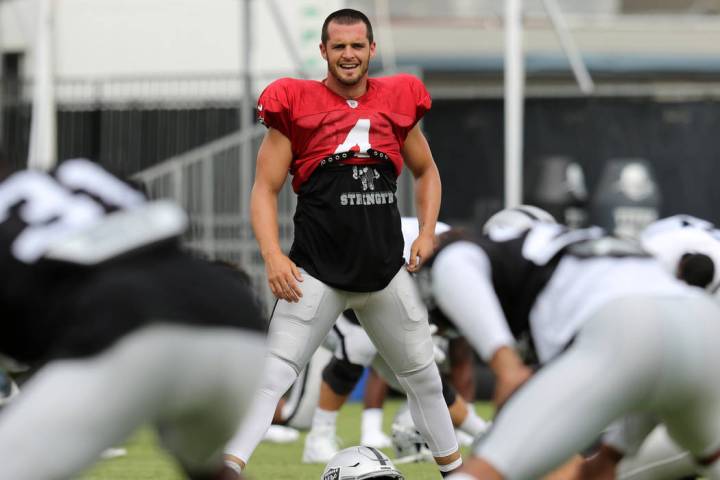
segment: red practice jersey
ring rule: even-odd
[[[333,92],[320,81],[285,78],[273,82],[264,90],[259,99],[257,109],[261,121],[268,127],[275,128],[291,140],[293,157],[290,172],[293,176],[292,187],[297,193],[300,187],[311,175],[323,159],[333,154],[351,151],[362,154],[371,148],[389,155],[398,176],[403,164],[401,149],[408,133],[431,107],[431,99],[423,83],[413,75],[399,74],[394,76],[368,79],[368,92],[356,99],[347,99]],[[369,163],[369,159],[355,158],[350,163]]]

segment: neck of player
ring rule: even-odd
[[[339,81],[329,72],[325,81],[325,86],[335,93],[347,99],[356,99],[367,93],[368,83],[368,79],[367,75],[363,76],[358,82],[352,85],[347,85]]]

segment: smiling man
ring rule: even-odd
[[[368,79],[368,66],[376,50],[369,18],[357,10],[344,9],[334,12],[324,21],[319,52],[327,62],[327,77],[321,81],[282,78],[269,85],[258,100],[258,114],[268,130],[258,153],[256,175],[251,201],[252,224],[265,262],[269,285],[278,300],[271,319],[268,365],[251,414],[228,448],[228,466],[240,472],[270,424],[278,400],[296,378],[342,311],[351,308],[407,393],[414,422],[424,435],[443,474],[459,468],[461,462],[434,355],[427,315],[410,275],[432,253],[441,193],[440,177],[427,142],[417,123],[432,105],[428,92],[417,78],[405,74]],[[419,234],[412,244],[408,265],[403,261],[403,238],[395,191],[404,164],[414,177]],[[281,251],[278,238],[277,197],[290,171],[293,187],[298,197],[294,242],[288,256]],[[337,412],[316,413],[312,426],[332,423]],[[331,447],[313,455],[314,461],[325,463],[336,451]]]

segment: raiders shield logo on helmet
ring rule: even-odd
[[[322,480],[339,480],[340,468],[332,468],[327,470],[324,474],[322,478]]]

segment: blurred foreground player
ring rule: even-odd
[[[707,478],[720,479],[720,375],[716,367],[720,359],[717,345],[720,340],[720,309],[704,292],[677,281],[652,258],[631,243],[608,237],[598,228],[571,231],[561,225],[537,221],[538,213],[521,207],[502,211],[487,222],[486,234],[474,240],[450,238],[425,268],[425,290],[447,317],[489,363],[497,377],[496,402],[503,407],[486,437],[478,444],[461,472],[447,477],[456,480],[537,479],[590,444],[607,425],[630,412],[650,412],[666,425],[671,436],[691,452]],[[542,368],[534,375],[517,354],[515,339],[529,333]]]
[[[0,287],[0,353],[27,364],[36,370],[19,397],[0,414],[0,479],[26,480],[71,478],[94,462],[105,448],[120,443],[138,427],[148,423],[156,428],[160,439],[191,479],[222,479],[222,451],[255,388],[259,369],[237,369],[264,356],[264,323],[251,291],[231,270],[180,253],[177,240],[187,224],[185,214],[170,202],[147,202],[140,193],[89,161],[67,160],[52,175],[36,171],[19,171],[0,184],[0,268],[5,278]]]
[[[697,464],[693,460],[692,454],[682,449],[673,441],[664,425],[659,425],[656,416],[645,413],[628,416],[615,422],[603,437],[602,445],[595,454],[584,462],[581,473],[583,478],[593,479],[618,478],[633,480],[676,480],[682,478],[693,478],[699,473]],[[693,286],[703,288],[711,294],[716,294],[720,280],[720,234],[713,224],[705,220],[688,215],[675,215],[654,222],[644,229],[639,238],[643,247],[657,258],[666,269],[680,279]]]

